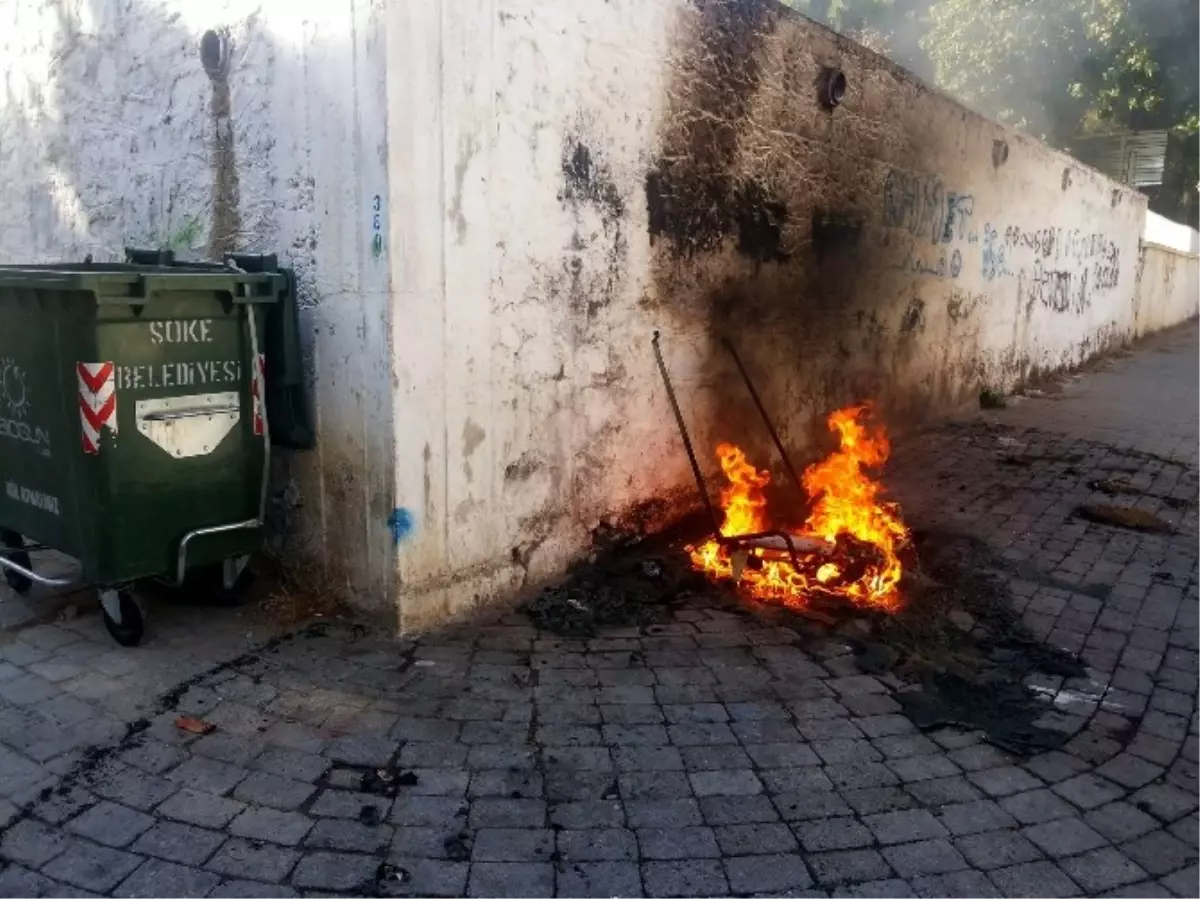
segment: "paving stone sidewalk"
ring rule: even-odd
[[[1163,438],[1159,423],[1197,437],[1195,331],[1169,334],[1125,360],[1124,440],[1096,432],[1098,394],[1084,377],[1077,391],[944,425],[901,442],[887,477],[911,525],[979,535],[1003,557],[1015,604],[1037,637],[1082,655],[1090,671],[1078,681],[1038,680],[1071,738],[1060,751],[1012,757],[973,733],[949,727],[922,733],[900,712],[891,683],[859,673],[845,645],[699,603],[677,611],[671,622],[570,642],[539,631],[521,614],[416,640],[396,640],[351,626],[320,627],[273,640],[220,610],[170,610],[162,641],[131,652],[110,645],[95,614],[9,633],[0,655],[0,896],[285,896],[289,895],[652,896],[1197,896],[1197,863],[1197,468],[1179,435]],[[1142,534],[1078,520],[1074,506],[1097,498],[1088,481],[1118,475],[1141,489],[1138,505],[1175,523],[1175,534]],[[1162,409],[1156,383],[1173,376],[1192,386],[1192,402]],[[178,714],[200,716],[218,729],[201,737],[173,726]]]

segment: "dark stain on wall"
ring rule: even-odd
[[[726,239],[734,238],[739,252],[759,262],[783,260],[782,229],[788,210],[780,198],[772,196],[768,186],[739,176],[736,171],[739,137],[761,77],[759,49],[779,15],[780,7],[760,0],[693,0],[676,62],[670,115],[666,121],[662,156],[644,179],[651,242],[664,241],[674,258],[686,258],[718,248]]]
[[[783,248],[783,228],[788,218],[787,206],[782,200],[771,196],[763,184],[749,179],[736,184],[729,178],[714,178],[696,174],[689,163],[679,165],[663,160],[646,176],[645,183],[649,235],[652,245],[665,238],[670,252],[679,259],[718,249],[726,239],[733,239],[738,253],[757,262],[783,262],[790,256]]]
[[[862,239],[864,227],[864,216],[856,211],[831,211],[817,210],[812,217],[812,248],[818,263],[833,262],[843,263],[851,260]]]
[[[606,224],[618,225],[625,211],[625,204],[616,187],[607,168],[599,166],[594,162],[589,148],[577,140],[570,140],[565,145],[562,164],[564,186],[559,195],[560,201],[573,204],[591,203],[601,210]]]
[[[571,236],[570,251],[563,260],[571,307],[582,314],[585,322],[590,322],[610,303],[625,273],[627,246],[625,227],[626,203],[617,187],[609,168],[580,137],[570,137],[564,144],[561,168],[563,183],[558,198],[575,216],[575,228]],[[589,206],[597,212],[602,223],[604,267],[602,272],[586,271],[584,252],[595,238],[583,226],[582,210]]]

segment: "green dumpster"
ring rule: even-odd
[[[137,645],[144,633],[144,611],[130,585],[149,577],[180,585],[190,569],[220,567],[229,586],[261,543],[270,449],[266,396],[265,322],[289,289],[289,278],[277,271],[88,263],[50,266],[0,266],[0,541],[0,564],[13,588],[62,582],[40,576],[29,566],[29,541],[79,559],[83,579],[99,586],[105,624],[122,645]]]

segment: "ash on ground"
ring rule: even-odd
[[[923,729],[952,725],[983,731],[990,741],[1012,752],[1029,753],[1059,746],[1074,732],[1041,724],[1052,717],[1045,698],[1024,685],[1031,675],[1063,678],[1084,677],[1087,672],[1077,656],[1042,643],[1030,636],[1013,609],[1005,584],[1008,564],[982,542],[959,533],[916,531],[904,561],[903,607],[894,614],[852,606],[832,598],[814,597],[808,608],[798,610],[742,597],[732,585],[713,583],[690,566],[686,547],[704,537],[703,528],[690,521],[654,537],[613,540],[594,559],[575,568],[564,583],[545,590],[527,606],[527,614],[538,627],[566,638],[590,638],[615,628],[639,628],[649,636],[654,624],[672,620],[673,612],[690,607],[717,608],[773,626],[793,628],[798,646],[826,658],[831,646],[849,647],[858,668],[887,682],[913,722]]]

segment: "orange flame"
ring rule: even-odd
[[[870,478],[864,469],[881,467],[890,453],[889,441],[882,427],[867,428],[868,406],[858,406],[835,411],[828,417],[828,427],[839,435],[839,450],[803,471],[802,484],[813,502],[809,516],[801,529],[781,528],[800,536],[825,542],[839,559],[835,563],[822,553],[799,552],[800,565],[794,567],[788,554],[762,549],[751,549],[738,561],[713,538],[689,550],[693,565],[717,579],[737,579],[741,588],[758,598],[800,606],[813,591],[840,596],[858,604],[894,609],[899,605],[897,586],[904,570],[897,554],[910,538],[896,505],[880,500],[881,485]],[[722,442],[716,452],[728,484],[720,494],[724,517],[720,532],[726,537],[759,533],[770,528],[764,493],[770,474],[757,471],[738,447]],[[842,558],[842,550],[857,543],[854,560]]]

